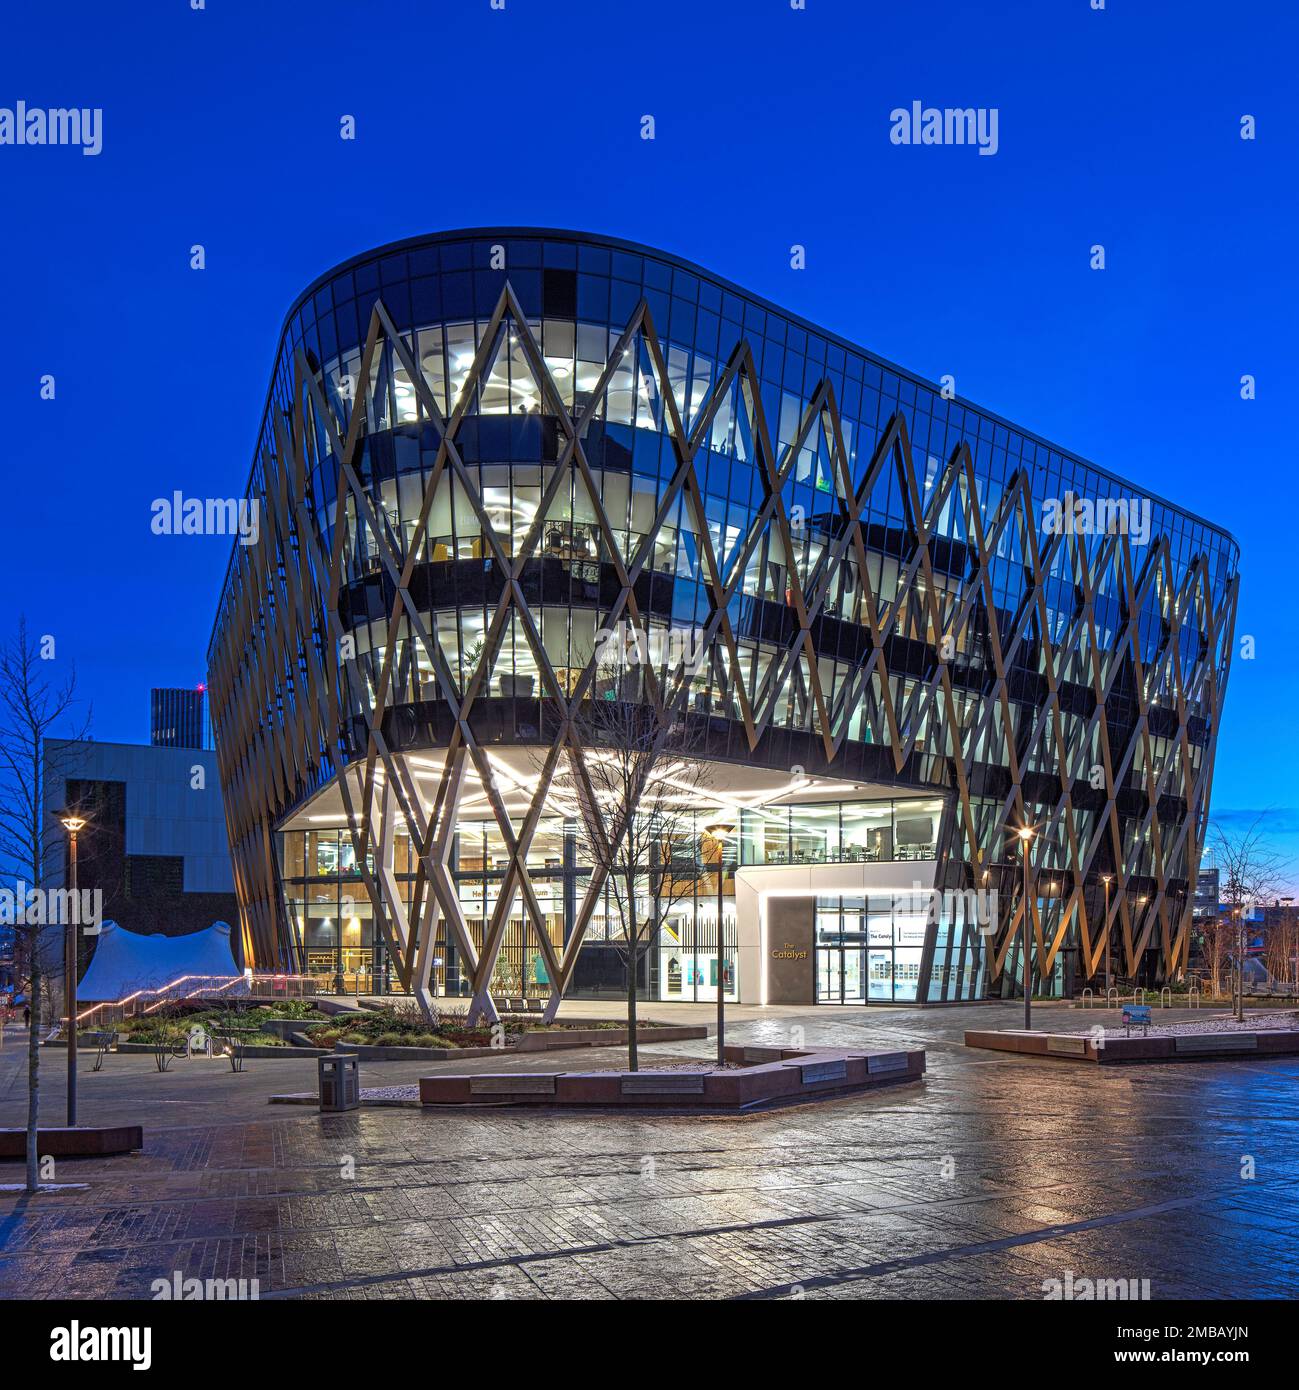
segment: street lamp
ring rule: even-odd
[[[1029,893],[1029,854],[1031,842],[1035,832],[1032,826],[1022,826],[1017,832],[1022,848],[1023,876],[1023,944],[1022,948],[1024,960],[1024,1031],[1031,1031],[1032,962],[1031,958],[1032,942]]]
[[[77,1005],[78,983],[78,934],[79,916],[77,836],[87,823],[84,818],[71,811],[63,811],[55,814],[68,835],[70,895],[64,942],[65,1004],[67,1019],[67,1125],[71,1128],[77,1124]]]
[[[1289,938],[1289,928],[1291,924],[1290,920],[1293,912],[1294,896],[1282,896],[1278,901],[1283,905],[1282,922],[1283,935],[1282,937],[1283,943],[1288,942]],[[1289,959],[1283,958],[1284,963],[1288,968],[1294,961],[1293,955]],[[1289,987],[1290,982],[1283,980],[1283,984]]]
[[[735,828],[734,822],[720,821],[705,827],[706,832],[714,838],[718,851],[717,943],[718,982],[717,987],[717,1055],[719,1066],[725,1066],[725,971],[726,957],[724,947],[723,922],[724,850],[724,838],[732,834]]]
[[[1105,893],[1105,913],[1103,927],[1103,931],[1105,946],[1105,983],[1107,1004],[1112,981],[1112,964],[1110,930],[1110,886],[1113,874],[1105,874],[1101,876]]]
[[[1244,981],[1243,972],[1245,953],[1244,907],[1238,905],[1235,910],[1236,921],[1236,996],[1234,1014],[1237,1021],[1243,1022],[1244,1018],[1243,1002],[1244,994]]]

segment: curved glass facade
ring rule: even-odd
[[[663,253],[569,232],[491,230],[437,235],[362,256],[321,278],[286,321],[249,490],[266,517],[257,547],[235,547],[210,648],[212,704],[251,959],[306,965],[306,876],[282,873],[272,838],[368,754],[401,806],[339,805],[337,824],[364,854],[386,815],[388,868],[403,833],[417,859],[429,825],[406,761],[421,752],[550,746],[546,702],[600,697],[600,644],[634,649],[648,681],[700,725],[711,762],[821,779],[820,799],[842,781],[840,824],[864,786],[887,814],[890,788],[941,794],[933,835],[940,884],[1019,892],[1014,825],[1038,825],[1033,870],[1058,888],[1031,903],[1041,976],[1063,988],[1094,976],[1112,940],[1120,974],[1168,973],[1181,965],[1228,660],[1238,555],[1232,538],[1197,518],[709,274]],[[1009,991],[1015,969],[1017,900],[978,959],[969,924],[936,923],[910,986],[927,999],[946,975]],[[542,913],[480,901],[475,952],[505,951],[517,910],[519,988],[529,974],[528,932],[545,931],[544,987],[574,940],[580,885],[569,884]],[[402,878],[374,887],[366,875],[368,940],[394,943],[383,977],[409,984],[419,926],[392,920]],[[483,873],[508,872],[524,799]],[[519,863],[542,880],[565,859],[558,843]],[[959,967],[942,954],[958,935],[969,945]],[[496,966],[477,962],[473,992],[482,993]],[[436,960],[456,954],[445,934]]]

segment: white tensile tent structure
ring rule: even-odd
[[[218,986],[224,981],[243,977],[232,952],[230,925],[220,920],[209,927],[184,936],[142,935],[125,929],[110,921],[103,924],[94,955],[78,988],[78,1000],[86,1002],[112,1002],[142,990],[164,990],[188,978],[196,984],[207,979]]]

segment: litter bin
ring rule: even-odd
[[[319,1108],[322,1112],[336,1112],[359,1108],[359,1081],[358,1058],[355,1054],[336,1054],[318,1058]]]

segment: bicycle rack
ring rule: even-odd
[[[1120,1000],[1119,992],[1117,986],[1110,986],[1106,992],[1106,1008],[1118,1008]],[[1113,1003],[1111,1004],[1110,999],[1113,995]]]
[[[1145,1000],[1145,992],[1144,988],[1135,988],[1132,1001],[1134,1005],[1144,1006]]]
[[[1171,988],[1165,987],[1160,990],[1160,1008],[1171,1008]]]
[[[1090,987],[1085,987],[1082,993],[1081,1000],[1081,1007],[1084,1009],[1089,1009],[1094,998],[1094,994]]]
[[[1193,982],[1192,986],[1188,994],[1188,1007],[1193,1008],[1199,1008],[1201,1003],[1201,993],[1197,982]]]

